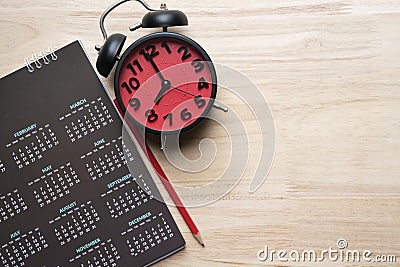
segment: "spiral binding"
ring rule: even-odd
[[[38,69],[42,68],[43,64],[48,65],[53,59],[53,61],[57,60],[57,56],[55,53],[55,47],[49,46],[47,51],[43,50],[42,49],[38,56],[38,54],[34,53],[31,58],[26,58],[24,59],[26,68],[27,68],[28,72],[32,72],[36,69]]]

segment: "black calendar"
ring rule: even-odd
[[[0,266],[8,267],[27,266],[37,267],[88,266],[120,266],[124,267],[149,265],[183,248],[185,242],[166,205],[160,201],[160,194],[134,143],[122,137],[122,121],[104,86],[94,70],[80,42],[76,41],[56,51],[43,52],[41,57],[36,56],[32,62],[26,61],[28,65],[0,79],[0,87]]]

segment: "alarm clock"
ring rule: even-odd
[[[192,128],[202,120],[213,106],[226,112],[228,110],[214,103],[217,92],[217,75],[213,64],[208,54],[198,43],[184,35],[168,31],[168,27],[188,25],[187,15],[178,10],[168,10],[166,4],[162,4],[159,10],[152,9],[142,0],[135,0],[143,5],[149,12],[142,18],[142,22],[130,27],[131,32],[140,28],[162,28],[162,31],[144,36],[133,43],[120,55],[126,39],[125,35],[118,33],[107,36],[104,24],[105,18],[114,8],[130,0],[122,0],[109,7],[102,15],[100,19],[100,27],[104,40],[104,45],[95,47],[99,51],[96,66],[98,71],[103,77],[108,77],[116,62],[118,61],[114,77],[114,88],[117,102],[127,118],[134,122],[137,126],[142,127],[148,132],[158,134],[163,133],[167,134],[178,133]]]

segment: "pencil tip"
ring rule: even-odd
[[[204,243],[200,245],[204,246],[202,247],[205,247],[205,244]]]
[[[200,234],[200,232],[196,233],[198,234],[194,234],[195,239],[204,247],[205,246],[202,238]]]

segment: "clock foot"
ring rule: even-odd
[[[224,107],[214,103],[213,106],[215,108],[222,111],[227,112],[228,112],[228,108]]]
[[[166,136],[161,135],[161,139],[160,150],[163,151],[164,151],[166,143]]]

